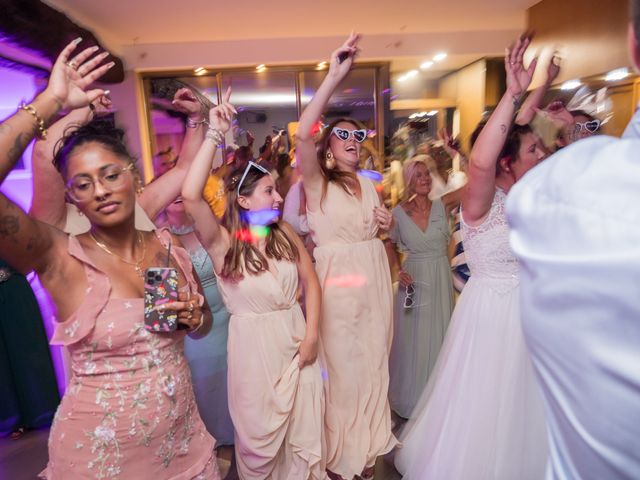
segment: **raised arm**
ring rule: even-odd
[[[65,196],[65,186],[61,174],[57,171],[52,162],[56,145],[61,138],[72,130],[88,123],[97,115],[102,115],[109,112],[112,105],[110,100],[105,94],[91,104],[74,110],[54,123],[48,130],[48,136],[44,139],[37,139],[34,145],[32,159],[32,175],[33,195],[32,204],[29,214],[34,218],[62,230],[65,228],[67,216]]]
[[[547,75],[544,84],[529,94],[522,106],[516,118],[516,124],[521,125],[527,125],[532,121],[536,114],[544,97],[560,72],[559,59],[556,53],[554,53],[547,68]]]
[[[192,91],[187,88],[181,88],[175,93],[173,103],[176,109],[187,115],[187,126],[176,166],[146,186],[138,198],[138,202],[148,216],[153,219],[179,195],[184,180],[189,167],[202,143],[206,130],[206,124],[201,109],[201,105]]]
[[[96,52],[97,46],[86,49],[69,60],[80,39],[68,44],[54,63],[47,88],[32,101],[28,106],[22,107],[13,115],[0,125],[0,184],[3,183],[28,144],[35,136],[46,137],[46,127],[61,109],[81,108],[105,93],[100,89],[85,91],[88,86],[113,66],[113,62],[96,68],[105,58],[104,53],[87,60]],[[24,273],[34,269],[41,273],[55,256],[53,252],[56,240],[62,236],[56,229],[31,218],[6,196],[0,194],[0,256]]]
[[[481,221],[489,211],[495,191],[496,164],[513,123],[516,109],[522,95],[526,90],[531,81],[537,60],[533,60],[526,70],[523,64],[523,56],[530,42],[530,38],[519,38],[513,47],[507,49],[505,57],[505,64],[507,88],[503,96],[478,137],[470,154],[468,174],[469,179],[463,194],[464,220],[472,224]]]
[[[305,180],[305,189],[308,196],[314,196],[313,201],[319,200],[321,195],[323,178],[322,173],[317,161],[316,149],[312,133],[312,129],[323,113],[330,98],[336,88],[349,72],[352,66],[354,59],[358,52],[359,34],[352,33],[344,43],[331,54],[330,65],[328,73],[309,104],[302,113],[296,134],[296,157],[301,173]]]
[[[224,257],[229,246],[229,239],[226,230],[221,227],[202,194],[211,169],[211,164],[215,154],[218,144],[222,142],[223,137],[230,127],[232,118],[236,112],[234,107],[228,101],[232,90],[228,89],[222,104],[211,109],[210,114],[210,126],[205,138],[188,171],[182,187],[182,197],[187,214],[192,218],[195,224],[195,231],[203,246],[209,252],[217,272],[221,271]]]

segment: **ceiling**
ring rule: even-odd
[[[527,9],[539,0],[398,0],[391,2],[384,0],[349,2],[342,0],[327,0],[312,2],[286,0],[230,2],[206,0],[186,0],[179,2],[164,0],[45,0],[49,5],[67,14],[72,20],[89,29],[114,52],[121,53],[131,68],[152,68],[174,67],[198,65],[192,58],[181,63],[180,54],[172,55],[168,45],[188,44],[215,47],[219,55],[210,62],[230,64],[251,64],[254,60],[249,53],[233,51],[233,58],[223,59],[230,43],[250,47],[258,39],[274,53],[265,60],[277,62],[322,60],[327,52],[326,44],[334,46],[337,39],[345,37],[352,29],[363,33],[363,59],[392,61],[392,71],[400,73],[415,68],[439,51],[447,51],[449,57],[423,74],[424,78],[438,78],[483,56],[501,54],[505,38],[513,38],[513,33],[524,30]],[[288,51],[302,46],[308,51],[308,55],[293,53],[288,57]],[[311,41],[325,42],[321,51],[309,46]]]

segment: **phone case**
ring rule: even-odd
[[[178,276],[175,268],[150,267],[145,272],[145,287],[144,306],[145,328],[150,331],[155,332],[168,332],[175,331],[178,325],[177,318],[177,312],[170,310],[164,311],[154,310],[154,307],[178,300]]]

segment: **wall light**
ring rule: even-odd
[[[264,72],[267,68],[265,64],[261,64],[257,66],[256,69],[258,73]]]
[[[573,79],[575,80],[570,80],[563,83],[560,88],[562,90],[573,90],[581,86],[583,84],[578,80]]]
[[[433,61],[438,62],[444,60],[446,57],[447,59],[447,53],[442,52],[437,54],[433,57]]]
[[[621,80],[629,76],[630,73],[628,68],[624,67],[625,68],[619,68],[611,71],[606,75],[605,80],[611,82]]]
[[[316,67],[317,70],[321,70],[327,67],[327,62],[325,61],[322,62],[318,63]]]
[[[420,69],[425,70],[433,66],[434,62],[430,60],[424,62],[420,65]]]

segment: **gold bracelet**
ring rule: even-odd
[[[35,107],[31,104],[26,105],[23,101],[20,106],[21,109],[26,111],[32,115],[35,118],[38,130],[38,137],[43,140],[45,140],[47,136],[48,132],[45,126],[44,121],[39,115]]]

